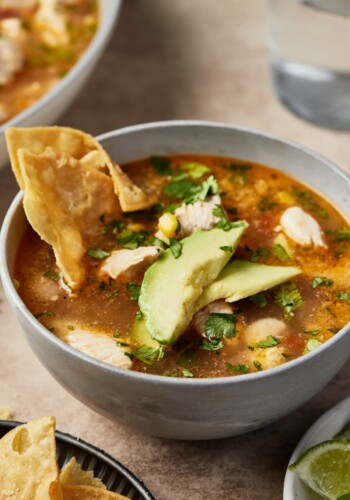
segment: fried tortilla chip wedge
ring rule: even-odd
[[[120,211],[118,200],[115,195],[111,178],[93,167],[82,165],[80,161],[57,154],[48,148],[45,152],[35,155],[25,150],[19,150],[17,154],[19,170],[23,185],[23,204],[29,222],[33,228],[53,249],[58,267],[60,268],[67,283],[73,290],[78,289],[85,277],[85,272],[82,259],[91,244],[101,231],[101,224],[98,220],[102,214],[118,218]]]
[[[16,427],[6,434],[0,441],[0,498],[22,500],[62,500],[62,493],[59,481],[59,472],[56,460],[55,417],[48,416],[36,419],[26,424]]]
[[[80,485],[62,485],[63,496],[63,500],[121,500],[130,500],[126,497],[117,493],[114,493],[104,489],[98,488],[92,486]]]
[[[119,199],[121,207],[124,212],[129,212],[148,208],[155,203],[154,198],[149,196],[130,179],[111,159],[99,143],[90,135],[75,129],[64,127],[36,127],[32,128],[9,128],[5,131],[6,141],[12,167],[18,183],[23,191],[24,187],[23,178],[19,164],[18,151],[25,150],[33,154],[40,155],[48,149],[68,158],[79,160],[82,165],[88,165],[110,174],[112,178],[115,192]]]
[[[106,489],[106,487],[103,483],[99,478],[95,478],[93,471],[87,471],[83,470],[78,462],[77,462],[75,457],[72,457],[69,462],[65,464],[61,471],[60,476],[60,481],[61,485],[79,485],[92,486],[96,488]]]

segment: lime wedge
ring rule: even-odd
[[[342,440],[350,440],[350,421],[340,432],[335,435],[333,439]]]
[[[300,479],[316,492],[325,498],[331,500],[337,500],[342,496],[350,492],[350,441],[330,440],[317,445],[309,449],[293,464],[289,466],[289,469],[297,474]]]

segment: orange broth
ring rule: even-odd
[[[275,366],[268,357],[272,347],[262,348],[247,345],[244,340],[246,328],[258,319],[271,318],[286,321],[287,331],[274,354],[279,356],[278,364],[287,362],[300,356],[330,339],[350,321],[349,285],[350,281],[350,225],[332,205],[309,188],[278,170],[255,164],[227,158],[196,155],[171,155],[167,159],[171,173],[181,174],[183,165],[190,163],[204,164],[217,179],[223,205],[230,221],[246,219],[249,225],[240,242],[234,258],[274,265],[298,266],[303,272],[291,281],[298,287],[303,303],[289,315],[275,299],[277,287],[264,293],[262,300],[253,302],[249,297],[232,304],[237,323],[235,337],[223,339],[224,347],[213,352],[200,348],[200,337],[190,326],[173,347],[164,347],[165,357],[149,365],[134,358],[132,369],[143,372],[178,377],[212,377],[231,376],[259,371]],[[112,336],[117,334],[117,342],[130,344],[129,334],[138,311],[138,302],[132,298],[132,287],[120,279],[101,282],[96,272],[101,262],[85,256],[88,279],[75,297],[69,297],[47,273],[58,272],[51,248],[38,237],[32,229],[27,229],[18,251],[14,275],[19,284],[19,293],[28,308],[48,328],[52,327],[53,318],[62,318],[69,325],[74,321],[92,328],[97,327]],[[157,228],[158,217],[172,204],[181,202],[164,194],[164,187],[175,181],[171,175],[158,175],[150,160],[146,159],[126,164],[122,167],[139,186],[157,195],[159,204],[147,211],[127,214],[116,224],[101,217],[101,234],[94,247],[109,251],[131,245],[126,242],[129,232],[139,235],[142,245],[149,244]],[[279,251],[274,240],[281,215],[289,206],[299,206],[315,218],[323,230],[326,248],[300,245],[288,240],[293,256],[289,257]],[[202,183],[204,178],[193,179],[177,177],[182,181]],[[141,284],[143,276],[138,274],[134,282]],[[323,282],[317,285],[314,280],[322,276]]]

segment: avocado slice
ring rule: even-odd
[[[180,257],[175,259],[170,249],[165,250],[146,272],[142,283],[139,304],[141,310],[146,320],[146,327],[152,338],[163,344],[172,345],[184,331],[190,322],[195,312],[194,305],[202,293],[204,287],[213,281],[231,258],[247,225],[246,221],[242,224],[227,231],[216,228],[209,231],[198,231],[180,241],[182,245],[182,253]]]
[[[292,278],[301,273],[300,269],[296,267],[278,266],[273,266],[237,260],[231,262],[225,266],[216,279],[204,288],[203,292],[197,301],[194,307],[196,312],[215,300],[224,299],[228,302],[234,302],[247,297],[251,296],[280,284]]]
[[[135,320],[130,333],[130,339],[133,345],[138,348],[144,346],[152,348],[156,348],[159,344],[156,340],[152,339],[146,327],[145,320],[143,319],[140,320],[136,319]]]

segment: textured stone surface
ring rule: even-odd
[[[265,2],[253,0],[190,0],[165,1],[161,0],[125,0],[117,28],[109,46],[94,74],[80,96],[61,120],[60,124],[78,127],[95,134],[129,124],[166,119],[195,118],[229,122],[264,130],[296,141],[318,151],[350,172],[350,142],[348,133],[335,133],[306,124],[281,107],[273,97],[269,86],[265,39]],[[243,436],[219,441],[195,442],[175,442],[142,436],[109,421],[83,406],[58,385],[32,354],[0,291],[0,405],[10,406],[16,419],[24,420],[45,414],[56,414],[59,429],[81,437],[104,449],[123,462],[144,480],[159,500],[200,500],[205,499],[266,500],[282,498],[283,477],[290,455],[298,440],[315,419],[332,406],[349,395],[348,383],[350,368],[349,363],[328,386],[310,402],[289,416],[266,428]],[[8,169],[0,173],[0,221],[17,189],[11,173]]]

